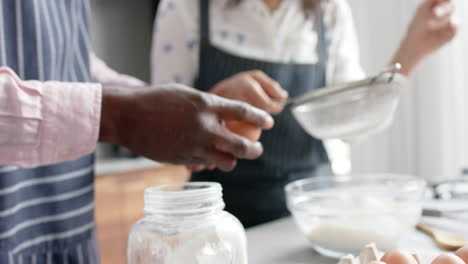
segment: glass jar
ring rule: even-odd
[[[247,255],[245,230],[237,218],[223,210],[225,205],[222,198],[222,186],[217,183],[196,182],[184,184],[160,186],[146,189],[144,195],[145,205],[144,209],[145,217],[137,222],[133,227],[130,233],[128,242],[127,259],[127,264],[247,264]]]

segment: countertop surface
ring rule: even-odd
[[[140,157],[138,158],[120,158],[104,159],[100,159],[96,160],[95,167],[95,173],[97,176],[110,174],[117,173],[123,173],[131,171],[136,170],[151,168],[156,168],[162,166],[161,164],[145,158]]]
[[[247,234],[249,246],[249,263],[260,264],[336,264],[337,260],[324,257],[315,252],[305,237],[296,226],[292,218],[287,218],[256,227],[247,230]],[[401,249],[418,252],[426,263],[437,255],[446,252],[438,248],[430,237],[415,229],[402,238],[399,247]],[[451,220],[438,218],[423,218],[424,222],[431,224],[445,230],[457,233],[468,238],[468,221]],[[426,207],[437,208],[468,208],[468,200],[463,201],[447,201],[429,202]]]

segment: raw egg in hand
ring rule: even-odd
[[[390,251],[381,258],[381,261],[386,263],[387,264],[418,264],[416,259],[410,254],[406,252],[402,251]]]
[[[455,254],[460,258],[467,264],[468,264],[468,246],[466,246],[458,250]]]
[[[433,264],[465,264],[465,262],[459,257],[453,254],[445,254],[436,258],[432,263]]]
[[[232,132],[247,138],[252,141],[258,141],[260,138],[262,130],[259,128],[248,123],[236,121],[227,121],[226,124],[227,128]]]

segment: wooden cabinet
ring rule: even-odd
[[[98,237],[101,256],[101,263],[106,264],[126,264],[127,236],[133,224],[139,219],[143,217],[143,192],[145,188],[158,185],[165,184],[181,183],[187,181],[190,173],[183,167],[170,165],[165,165],[161,167],[138,170],[122,173],[97,176],[95,188],[96,212],[96,217]]]

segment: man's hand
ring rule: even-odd
[[[233,101],[209,94],[200,92],[184,86],[172,84],[167,86],[141,89],[122,89],[105,87],[103,94],[100,140],[111,143],[123,145],[136,153],[154,160],[189,165],[213,165],[225,171],[232,170],[235,166],[237,158],[254,159],[260,156],[263,150],[262,145],[258,142],[253,142],[228,130],[224,124],[225,121],[234,120],[248,123],[263,129],[270,129],[273,125],[273,119],[268,114],[245,103]]]

